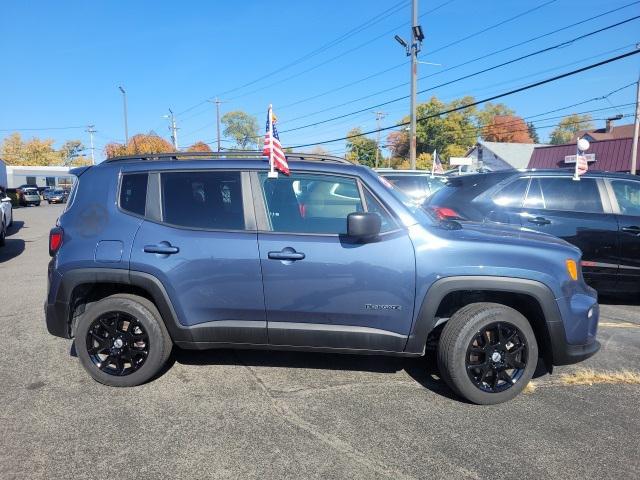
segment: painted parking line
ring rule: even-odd
[[[615,328],[636,328],[636,329],[640,328],[640,324],[637,324],[629,322],[602,322],[602,321],[598,323],[599,328],[600,327]]]

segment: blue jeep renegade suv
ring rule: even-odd
[[[583,282],[579,250],[561,239],[520,229],[443,221],[429,215],[372,170],[330,156],[288,154],[291,175],[268,178],[268,167],[257,152],[227,155],[180,153],[110,159],[96,166],[75,169],[77,179],[65,211],[50,234],[49,288],[45,306],[47,328],[52,335],[75,339],[75,347],[82,365],[95,380],[111,386],[134,386],[157,376],[174,344],[184,349],[251,348],[378,354],[416,357],[435,347],[442,378],[458,394],[478,404],[499,403],[513,398],[527,385],[541,356],[547,368],[578,362],[594,354],[600,346],[595,339],[599,314],[596,293]]]

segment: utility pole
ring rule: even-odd
[[[634,175],[636,174],[637,164],[637,153],[639,136],[640,124],[640,75],[637,83],[636,102],[634,129],[632,148],[631,166],[630,173]]]
[[[86,132],[88,132],[90,136],[90,144],[91,156],[92,164],[95,165],[94,145],[93,138],[93,134],[96,133],[95,126],[90,124],[87,128]]]
[[[215,100],[209,100],[210,103],[214,103],[216,106],[216,115],[217,135],[217,152],[221,152],[221,144],[220,121],[220,104],[224,102],[216,97]]]
[[[410,159],[411,169],[416,169],[416,133],[417,77],[418,55],[421,49],[421,44],[424,38],[424,35],[421,27],[418,23],[418,0],[412,0],[412,15],[411,40],[409,45],[402,37],[397,35],[393,38],[405,48],[407,56],[411,56],[411,88],[409,141]]]
[[[123,96],[123,103],[124,119],[125,141],[125,145],[129,144],[128,143],[128,123],[127,102],[127,97],[126,92],[122,86],[118,86],[119,90],[122,92]]]
[[[171,126],[170,124],[171,136],[172,142],[175,150],[178,151],[179,147],[178,144],[177,131],[178,129],[176,125],[175,117],[173,112],[170,107],[169,109],[170,115],[165,117],[170,119]]]
[[[387,116],[386,112],[378,111],[375,112],[376,117],[377,133],[376,150],[375,163],[375,167],[378,168],[379,164],[380,137],[380,127],[381,129],[380,122],[381,120]]]

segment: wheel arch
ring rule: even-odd
[[[533,329],[547,368],[551,370],[553,363],[553,351],[549,323],[562,325],[560,313],[552,291],[544,284],[535,280],[504,277],[476,276],[457,276],[438,279],[429,289],[424,298],[406,345],[405,352],[422,352],[429,342],[438,335],[441,327],[454,312],[469,304],[479,302],[492,302],[506,305],[522,313],[529,321]]]
[[[66,337],[70,338],[74,336],[77,320],[89,304],[116,293],[127,293],[137,295],[150,300],[158,309],[173,341],[187,341],[191,339],[188,330],[179,328],[178,317],[166,290],[160,281],[154,276],[148,273],[121,269],[89,268],[72,270],[64,274],[55,300],[57,321],[65,324],[60,326]]]

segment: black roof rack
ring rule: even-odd
[[[220,152],[181,152],[159,153],[141,154],[115,157],[105,160],[106,163],[135,160],[156,161],[173,161],[203,159],[221,159],[225,160],[244,159],[254,159],[263,158],[262,151],[236,150],[228,150]],[[352,163],[343,158],[335,156],[312,153],[285,153],[288,160],[350,164]]]

